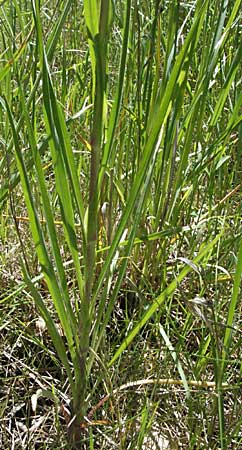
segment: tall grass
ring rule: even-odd
[[[73,2],[58,2],[53,6],[34,1],[1,5],[3,28],[0,79],[2,144],[1,169],[5,176],[0,191],[1,210],[5,215],[9,204],[18,228],[17,210],[26,211],[41,275],[45,280],[51,304],[41,294],[29,261],[28,244],[21,241],[23,279],[46,325],[57,355],[66,373],[69,385],[70,415],[67,427],[70,448],[84,448],[87,439],[84,430],[88,429],[87,413],[103,373],[110,377],[116,364],[116,373],[128,364],[127,352],[136,359],[135,342],[151,322],[172,358],[186,392],[190,413],[195,409],[190,391],[191,379],[196,382],[206,381],[207,366],[212,359],[216,397],[211,408],[214,418],[206,429],[206,443],[213,448],[228,448],[233,439],[226,429],[224,390],[232,378],[230,362],[237,313],[241,272],[241,252],[239,219],[234,200],[240,189],[241,100],[240,83],[242,50],[239,19],[240,1],[198,1],[184,3],[173,1],[131,1],[121,2],[86,0],[78,6]],[[127,329],[107,353],[108,335],[124,286],[131,286],[141,304],[134,320],[129,317],[128,310],[137,308],[126,303]],[[195,321],[200,321],[198,355],[183,349],[183,343],[193,331]],[[221,278],[224,273],[234,280],[231,298],[225,308]],[[141,449],[148,422],[143,408],[141,429],[138,442]],[[200,445],[202,432],[197,430],[197,437],[190,437],[189,448]],[[186,367],[179,355],[184,352],[192,368]],[[67,268],[70,260],[72,269],[71,280]],[[17,195],[22,190],[25,206]],[[183,317],[181,325],[177,321],[176,314]],[[92,449],[93,436],[91,431],[89,443]],[[98,372],[97,362],[104,368]],[[196,426],[190,423],[190,431]],[[234,241],[229,235],[235,233]]]

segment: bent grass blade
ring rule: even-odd
[[[193,270],[191,265],[186,265],[178,275],[162,293],[156,298],[148,309],[145,313],[143,317],[124,340],[109,363],[109,367],[113,365],[114,363],[121,355],[127,348],[138,334],[142,328],[149,320],[155,312],[175,290],[176,288],[187,275]],[[194,259],[193,264],[195,265],[201,262],[204,257],[211,251],[221,237],[222,233],[220,233],[211,243],[204,247]]]

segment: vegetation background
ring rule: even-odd
[[[0,447],[8,449],[238,449],[242,448],[241,347],[241,301],[240,284],[242,267],[241,212],[242,168],[241,81],[242,40],[241,35],[241,2],[224,0],[140,0],[28,1],[3,0],[0,4],[0,174],[0,235],[1,241],[0,264],[1,309],[0,322],[1,345],[0,368]]]

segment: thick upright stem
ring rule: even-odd
[[[95,276],[96,250],[96,246],[98,230],[98,205],[99,201],[98,180],[100,161],[100,156],[103,138],[103,118],[104,102],[106,86],[106,56],[108,28],[109,4],[110,0],[102,0],[101,4],[99,26],[99,32],[96,36],[92,36],[92,44],[94,48],[95,56],[95,72],[94,76],[95,82],[95,90],[93,119],[91,135],[91,155],[90,172],[89,197],[86,244],[85,291],[80,310],[79,324],[80,352],[80,376],[76,383],[77,388],[76,397],[79,402],[73,401],[73,414],[75,418],[70,431],[72,442],[79,442],[81,439],[81,432],[80,423],[84,418],[86,408],[85,403],[87,379],[86,366],[89,347],[89,337],[92,319],[90,315],[90,306],[93,284]],[[78,449],[78,443],[76,447],[72,447]]]

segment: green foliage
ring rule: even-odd
[[[84,428],[88,427],[86,417],[104,378],[109,400],[111,391],[119,393],[114,376],[125,373],[131,363],[130,376],[140,379],[138,362],[143,353],[141,368],[144,378],[150,377],[145,368],[145,354],[155,352],[151,367],[153,379],[158,369],[157,342],[164,347],[164,369],[159,369],[159,375],[170,371],[169,379],[177,377],[186,392],[188,439],[185,448],[230,448],[237,425],[235,421],[227,428],[225,391],[237,383],[232,367],[233,353],[238,353],[241,342],[238,332],[239,295],[242,261],[239,201],[237,197],[241,188],[241,75],[240,2],[198,0],[194,2],[85,0],[82,5],[69,1],[45,5],[34,1],[1,3],[2,45],[0,72],[1,161],[0,168],[3,175],[0,190],[1,212],[14,218],[21,251],[19,256],[23,284],[5,295],[1,303],[6,305],[20,292],[27,289],[45,323],[53,346],[68,379],[68,394],[70,411],[68,441],[73,448],[87,448]],[[191,380],[200,383],[209,377],[214,379],[216,396],[206,416],[206,398],[197,405],[190,390]],[[140,410],[140,431],[134,444],[141,448],[151,427],[147,394]],[[138,304],[119,305],[124,291],[133,292]],[[25,226],[26,240],[18,225],[17,210],[29,223],[31,238]],[[31,265],[30,244],[34,246],[39,274]],[[204,414],[204,425],[200,426],[191,419],[193,415]],[[89,448],[96,448],[94,430],[89,433]],[[120,313],[124,324],[121,332],[117,321]],[[41,279],[46,283],[45,295],[40,290]],[[124,435],[120,432],[122,448],[127,448]],[[158,401],[154,387],[154,404]],[[145,343],[140,356],[139,346]],[[157,403],[152,414],[156,417]]]

